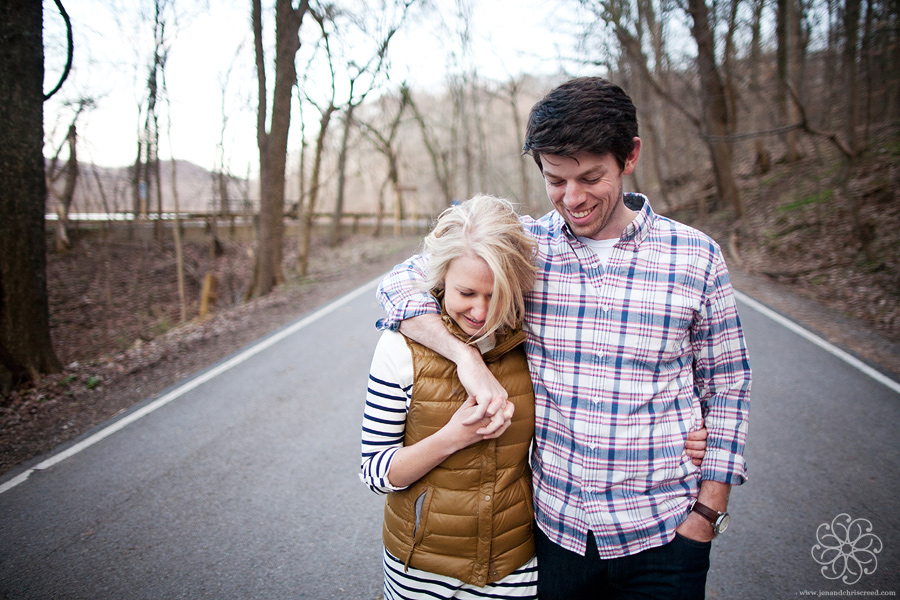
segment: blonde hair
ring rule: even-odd
[[[424,252],[431,255],[427,267],[425,287],[430,291],[437,292],[444,288],[444,280],[452,260],[466,255],[483,258],[493,273],[494,284],[485,325],[478,338],[482,339],[496,332],[515,328],[523,319],[525,311],[524,295],[532,286],[536,269],[533,263],[536,247],[534,240],[524,229],[511,201],[487,195],[477,195],[465,202],[448,208],[437,218],[434,228],[424,241]]]

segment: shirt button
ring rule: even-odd
[[[485,495],[485,501],[490,501],[491,498],[490,495]]]

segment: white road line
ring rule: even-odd
[[[251,347],[225,362],[180,386],[174,390],[108,426],[80,442],[50,457],[0,486],[0,495],[27,480],[33,472],[47,469],[81,452],[138,420],[218,376],[311,324],[375,287],[385,276],[381,276],[327,305],[308,316]]]
[[[735,294],[738,299],[760,313],[811,342],[826,351],[844,361],[865,374],[894,391],[900,394],[900,383],[890,378],[846,352],[840,349],[818,336],[739,291],[735,290]]]

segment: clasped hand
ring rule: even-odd
[[[470,395],[469,399],[474,401],[474,405],[471,413],[465,420],[465,425],[481,424],[477,432],[484,439],[491,439],[499,437],[509,427],[514,411],[514,405],[508,401],[508,395],[505,389],[497,380],[484,363],[479,354],[457,364],[457,373],[461,383]]]
[[[478,418],[479,408],[474,397],[469,397],[457,410],[449,422],[444,426],[442,434],[454,451],[462,449],[480,441],[499,437],[509,426],[510,420],[506,420],[502,426],[491,433],[483,433],[491,424],[491,419],[483,416]],[[514,405],[507,403],[510,409],[514,409]]]

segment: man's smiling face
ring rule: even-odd
[[[568,156],[541,154],[542,171],[550,201],[567,223],[575,235],[599,240],[618,238],[634,217],[634,213],[625,206],[623,200],[623,176],[632,173],[640,151],[640,140],[636,139],[636,147],[627,160],[623,170],[612,154],[600,155],[584,152]]]

